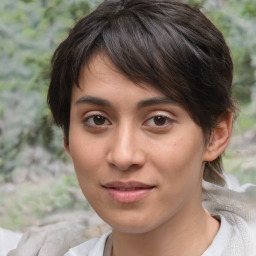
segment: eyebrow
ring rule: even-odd
[[[167,97],[154,97],[152,98],[151,98],[138,102],[137,107],[138,109],[152,106],[156,105],[169,104],[177,104],[177,100],[176,102],[174,99]],[[89,104],[106,107],[110,107],[112,106],[110,102],[107,100],[101,98],[90,96],[85,96],[83,97],[82,97],[75,102],[76,105],[81,104]]]
[[[86,96],[82,97],[75,102],[76,106],[78,104],[91,104],[101,106],[110,107],[111,105],[109,101],[96,97],[90,96]]]
[[[150,98],[142,101],[138,103],[138,108],[142,108],[149,107],[155,105],[172,104],[177,104],[177,100],[176,102],[174,99],[167,97],[152,97],[154,98]]]

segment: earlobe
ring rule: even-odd
[[[63,139],[64,147],[66,152],[70,157],[70,149],[68,140],[65,135]]]
[[[233,115],[231,111],[227,110],[219,119],[218,125],[216,127],[212,133],[210,141],[206,149],[204,156],[204,161],[209,162],[213,161],[224,152],[224,151],[228,145],[231,135],[232,131]]]

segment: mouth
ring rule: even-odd
[[[116,202],[121,203],[133,203],[137,202],[141,200],[150,194],[150,192],[156,187],[151,185],[150,185],[139,182],[131,181],[133,182],[126,182],[114,181],[101,186],[107,190],[108,194],[111,198],[113,200]]]

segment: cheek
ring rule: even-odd
[[[169,140],[167,145],[156,151],[157,153],[154,157],[155,160],[154,165],[160,175],[160,188],[163,193],[162,194],[161,202],[169,209],[170,204],[173,210],[178,209],[186,202],[192,197],[195,198],[199,198],[193,195],[199,195],[200,193],[202,174],[202,165],[201,161],[202,153],[200,148],[200,144],[193,142],[187,140],[183,138],[177,138],[174,140]]]
[[[71,148],[70,153],[74,166],[79,185],[85,197],[91,205],[95,200],[95,195],[97,195],[97,187],[99,183],[99,170],[103,168],[101,168],[102,162],[100,161],[101,155],[97,147],[89,144],[83,144],[82,146],[79,141],[75,143],[71,141]]]
[[[193,155],[191,151],[193,150],[193,146],[191,142],[186,140],[181,137],[176,137],[174,138],[168,138],[164,141],[161,143],[156,143],[151,147],[149,147],[154,149],[153,153],[152,151],[152,156],[154,156],[155,160],[159,159],[159,164],[165,164],[170,165],[168,164],[174,165],[178,165],[187,161],[185,160]]]
[[[203,149],[201,141],[201,137],[197,137],[193,139],[188,138],[184,137],[176,137],[165,141],[165,143],[160,146],[155,146],[154,154],[152,154],[152,159],[154,159],[154,164],[159,171],[163,173],[163,177],[167,177],[173,181],[174,183],[180,179],[183,179],[183,181],[188,183],[201,173],[202,160],[203,154]]]
[[[79,137],[81,139],[71,140],[70,143],[70,153],[79,182],[84,179],[85,181],[94,177],[101,168],[98,167],[103,164],[103,160],[104,150],[101,145],[98,145],[99,143],[94,142],[89,139],[83,140]]]

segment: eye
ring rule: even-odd
[[[88,117],[86,117],[83,121],[83,122],[85,125],[93,127],[110,125],[111,124],[108,120],[108,119],[101,115],[92,115]]]
[[[147,126],[162,127],[167,125],[171,123],[172,121],[172,119],[168,117],[161,115],[157,115],[155,116],[154,116],[149,119],[145,122],[146,127]]]

